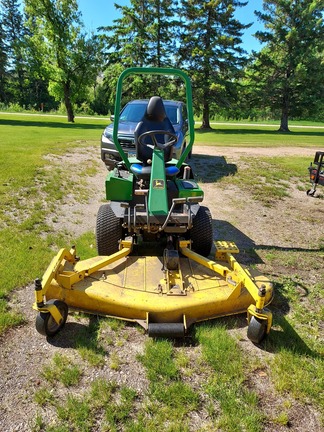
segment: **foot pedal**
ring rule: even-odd
[[[234,242],[224,241],[216,241],[214,242],[216,249],[215,258],[219,260],[226,260],[226,254],[228,253],[232,254],[236,254],[240,253],[238,248]]]

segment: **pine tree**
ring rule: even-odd
[[[183,0],[181,12],[183,19],[182,25],[181,44],[179,52],[183,66],[189,69],[193,82],[194,99],[198,107],[202,112],[202,128],[210,128],[209,120],[211,107],[216,106],[228,106],[235,101],[235,87],[234,80],[240,73],[245,60],[245,53],[241,46],[243,30],[251,26],[242,24],[233,16],[236,8],[245,6],[247,2],[224,0]]]
[[[177,16],[177,2],[170,0],[130,0],[130,6],[114,5],[121,13],[121,17],[115,20],[112,26],[100,28],[106,51],[107,67],[105,71],[105,83],[110,99],[110,104],[113,104],[114,92],[117,78],[122,70],[128,67],[166,67],[173,66],[176,49],[176,31],[178,23]],[[144,77],[129,78],[129,84],[125,83],[125,95],[133,98],[138,97],[146,97],[150,94],[161,93],[162,89],[167,85],[167,81],[162,78],[144,76]]]
[[[268,101],[274,111],[279,109],[281,118],[280,131],[289,132],[288,122],[289,116],[301,114],[306,108],[309,114],[316,109],[319,100],[323,99],[324,93],[323,77],[324,73],[323,56],[324,33],[323,18],[323,0],[264,0],[263,7],[263,12],[257,11],[256,15],[265,24],[265,30],[256,33],[256,37],[266,45],[256,56],[252,80],[263,99]]]
[[[6,90],[6,72],[7,56],[5,46],[5,34],[2,27],[2,23],[0,20],[0,102],[5,102],[7,101]]]
[[[108,64],[118,63],[122,63],[126,66],[131,67],[155,66],[157,67],[171,65],[175,47],[175,40],[174,33],[177,22],[174,17],[177,10],[177,2],[170,0],[130,0],[130,6],[121,6],[115,3],[115,7],[121,12],[121,17],[114,20],[112,26],[102,27],[100,30],[104,33],[102,37],[105,42]]]
[[[19,1],[15,0],[1,0],[0,4],[2,11],[3,51],[6,57],[5,72],[8,78],[6,85],[7,99],[17,101],[21,105],[25,105],[25,80],[27,73],[23,55],[24,45],[24,18],[19,9]]]

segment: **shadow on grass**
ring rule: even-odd
[[[260,264],[264,263],[256,251],[260,250],[279,251],[286,252],[295,252],[318,253],[324,252],[322,247],[314,248],[286,247],[271,245],[256,244],[253,239],[252,239],[227,221],[223,220],[217,220],[213,219],[212,224],[213,225],[214,237],[216,240],[231,241],[235,243],[240,250],[238,257],[238,261],[243,264],[247,265]]]
[[[102,130],[104,126],[100,123],[96,124],[83,123],[81,119],[78,119],[78,122],[72,123],[65,122],[56,120],[51,122],[52,121],[40,121],[22,120],[0,119],[0,125],[10,126],[31,127],[49,128],[70,129],[85,129]]]
[[[274,323],[269,334],[261,343],[256,345],[260,349],[267,352],[275,354],[281,352],[282,350],[287,351],[301,355],[305,355],[314,358],[321,358],[321,356],[318,352],[311,350],[301,337],[287,320],[282,312],[279,314],[273,311],[274,313]],[[226,328],[227,330],[244,329],[247,331],[248,326],[247,319],[247,313],[217,318],[209,321],[208,323],[204,322],[194,324],[189,330],[189,334],[192,347],[199,345],[196,334],[197,329],[201,326],[220,326]],[[285,313],[288,313],[289,309],[288,301],[284,300],[287,307],[285,309]],[[180,341],[177,341],[175,346],[184,346],[185,344]],[[245,342],[252,343],[246,336]]]
[[[237,174],[237,165],[232,163],[227,163],[226,158],[223,156],[197,155],[193,155],[189,163],[192,168],[194,174],[198,181],[202,181],[204,183],[212,183],[216,182],[222,178],[233,175]]]
[[[272,353],[277,353],[283,351],[290,351],[297,354],[309,356],[315,358],[321,358],[321,355],[315,351],[311,350],[300,336],[292,326],[287,320],[283,314],[274,314],[274,326],[271,330],[268,336],[261,345],[261,348],[266,351]]]
[[[47,338],[48,343],[54,346],[64,348],[68,348],[87,349],[91,351],[95,354],[101,355],[105,355],[105,351],[100,345],[98,340],[98,336],[100,329],[100,324],[99,320],[100,318],[95,315],[89,315],[89,325],[79,323],[71,322],[67,322],[62,330],[58,334],[53,337]]]
[[[47,342],[51,345],[56,347],[65,348],[76,348],[76,340],[77,336],[85,331],[86,325],[81,323],[71,322],[67,321],[65,325],[59,333],[52,337],[47,337]]]
[[[297,131],[283,132],[276,130],[271,130],[271,128],[263,129],[261,125],[259,129],[254,129],[250,127],[240,128],[237,126],[228,127],[230,128],[204,129],[195,129],[196,136],[197,140],[200,136],[207,134],[216,136],[221,134],[230,135],[271,135],[276,136],[280,135],[285,136],[297,136],[320,137],[324,137],[324,131],[320,131],[316,130],[312,131]],[[304,127],[307,129],[307,126]]]

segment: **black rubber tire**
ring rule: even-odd
[[[97,216],[96,229],[96,240],[98,255],[107,256],[113,254],[119,250],[119,242],[122,237],[123,233],[121,222],[121,219],[115,216],[115,215],[109,204],[104,205],[100,206]]]
[[[252,317],[248,326],[247,335],[248,339],[250,339],[253,343],[258,344],[262,342],[266,335],[267,322],[263,319],[259,319],[253,316]]]
[[[192,241],[192,250],[197,253],[201,255],[206,257],[210,254],[213,242],[213,238],[212,219],[211,214],[208,208],[204,206],[200,206],[199,210],[193,220],[193,226],[190,232],[190,238]]]
[[[39,312],[36,318],[36,329],[41,335],[46,336],[52,337],[58,333],[64,326],[66,322],[68,314],[68,307],[66,303],[60,300],[54,299],[49,301],[45,304],[54,304],[58,309],[62,316],[62,321],[58,325],[49,312]]]

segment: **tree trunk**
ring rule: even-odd
[[[210,91],[209,86],[210,76],[211,70],[208,56],[204,56],[204,61],[203,72],[204,76],[203,91],[203,115],[201,129],[211,129],[210,124],[209,118],[210,112]],[[208,8],[207,28],[204,36],[204,40],[206,53],[208,53],[210,49],[211,43],[210,33],[211,35],[212,19],[211,10],[212,9]]]
[[[70,82],[65,82],[64,85],[64,103],[66,108],[68,120],[68,122],[70,122],[74,123],[74,115],[73,108],[71,100],[71,95]]]
[[[289,106],[289,96],[286,91],[283,96],[282,109],[281,114],[281,118],[280,127],[278,131],[283,132],[290,132],[289,128],[288,127]]]
[[[203,112],[201,129],[211,129],[209,119],[209,103],[206,96],[205,98],[204,96],[203,108]]]

